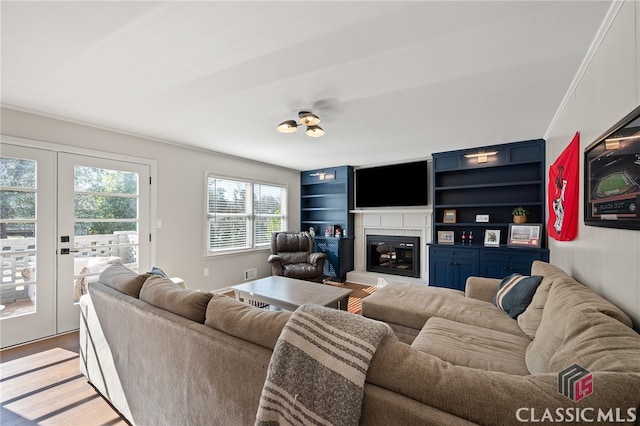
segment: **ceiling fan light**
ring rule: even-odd
[[[316,115],[310,112],[305,111],[301,111],[298,115],[300,119],[300,123],[307,126],[313,126],[317,125],[320,121],[319,117]]]
[[[296,131],[297,129],[297,123],[293,120],[286,120],[278,125],[277,127],[277,131],[283,133],[292,133]]]
[[[323,129],[320,126],[314,125],[307,127],[306,134],[311,137],[320,137],[324,135],[325,133]]]

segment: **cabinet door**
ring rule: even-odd
[[[451,287],[453,280],[453,258],[447,257],[440,257],[436,256],[431,259],[429,285],[439,287]]]
[[[531,270],[531,266],[534,260],[545,260],[545,255],[549,252],[520,249],[499,249],[487,248],[481,249],[480,258],[480,275],[492,278],[503,278],[511,274],[516,273],[524,275],[529,275]]]
[[[317,252],[321,252],[327,254],[327,259],[324,265],[323,275],[327,277],[337,277],[340,269],[340,263],[337,240],[333,238],[315,238],[315,248]]]
[[[338,276],[341,282],[346,280],[346,274],[354,269],[354,240],[353,236],[348,238],[343,238],[339,240],[338,245],[339,249],[338,253],[339,263]]]
[[[466,286],[466,281],[469,276],[478,276],[478,269],[477,262],[473,260],[465,260],[455,259],[453,265],[454,277],[453,284],[452,288],[464,291]]]
[[[480,267],[480,276],[484,277],[500,279],[511,274],[508,271],[510,268],[508,264],[500,262],[481,262]]]
[[[535,261],[535,257],[533,257],[527,261],[518,261],[514,260],[510,262],[509,261],[507,273],[504,275],[507,276],[516,273],[523,275],[530,275],[531,271],[531,266],[534,259]]]
[[[476,248],[455,246],[443,247],[445,246],[430,246],[429,252],[430,266],[429,285],[464,290],[467,277],[474,275],[478,275],[478,251]]]

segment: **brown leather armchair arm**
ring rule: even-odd
[[[309,254],[309,263],[310,263],[315,266],[318,266],[318,262],[322,259],[322,265],[325,262],[327,257],[325,253],[319,252],[314,252]]]
[[[272,270],[274,274],[275,275],[283,275],[283,266],[282,262],[283,258],[280,255],[272,254],[268,256],[267,262],[272,264]]]

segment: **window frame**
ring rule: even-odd
[[[204,209],[204,257],[211,257],[256,251],[270,250],[270,242],[256,244],[256,225],[258,217],[281,217],[281,230],[286,230],[288,226],[288,197],[289,189],[287,184],[258,179],[221,174],[210,171],[206,171],[204,181],[205,204]],[[210,221],[217,214],[209,212],[209,180],[211,179],[230,181],[248,185],[247,207],[246,215],[248,222],[247,226],[248,232],[246,245],[242,247],[226,248],[212,250],[210,246],[210,239],[211,235],[210,226]],[[257,185],[280,188],[282,192],[282,198],[280,202],[281,212],[279,215],[274,214],[272,215],[256,214],[255,209],[254,200],[255,190]],[[242,214],[234,213],[228,216],[236,216]]]

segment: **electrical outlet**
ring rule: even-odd
[[[246,280],[255,279],[257,276],[257,268],[252,268],[244,271],[244,280]]]
[[[203,274],[204,272],[204,277],[208,277],[209,275],[209,268],[204,268]]]

